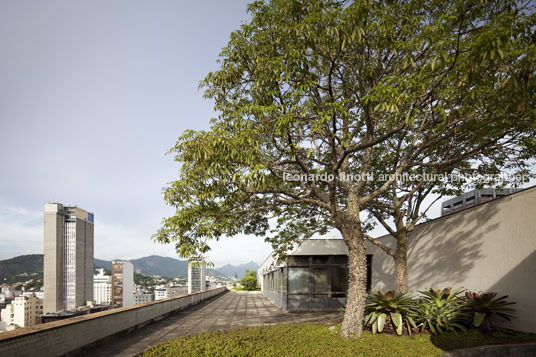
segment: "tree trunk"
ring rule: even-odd
[[[349,277],[346,308],[342,325],[342,332],[343,336],[348,337],[354,336],[361,337],[363,332],[364,312],[366,293],[366,279],[367,273],[365,243],[363,239],[358,239],[358,241],[348,246],[349,269],[348,272]]]
[[[401,232],[398,237],[397,242],[396,254],[394,258],[395,262],[395,289],[400,292],[404,294],[408,292],[408,281],[407,258],[407,241],[408,237],[406,232]]]

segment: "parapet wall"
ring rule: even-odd
[[[27,328],[18,329],[0,334],[0,356],[28,356],[32,355],[47,356],[59,356],[79,350],[86,346],[90,346],[98,341],[125,331],[131,331],[137,327],[163,318],[173,312],[183,309],[220,294],[227,290],[224,287],[209,290],[128,307],[114,309],[100,312],[42,324]]]

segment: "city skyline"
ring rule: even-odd
[[[133,259],[153,254],[179,258],[172,247],[155,244],[150,238],[159,228],[161,219],[174,211],[163,203],[161,188],[176,177],[180,166],[165,154],[185,129],[207,129],[214,114],[211,101],[203,99],[197,84],[212,70],[218,69],[216,61],[231,32],[249,18],[245,8],[248,1],[214,2],[210,4],[161,2],[157,4],[120,1],[112,3],[76,3],[61,1],[0,3],[0,44],[4,50],[0,60],[0,76],[3,82],[0,91],[0,162],[2,169],[0,200],[0,240],[3,244],[0,260],[24,254],[43,253],[43,205],[49,202],[61,202],[86,208],[96,213],[95,232],[95,257],[102,259]],[[217,243],[208,258],[218,266],[255,261],[261,264],[272,248],[257,237],[239,237]]]

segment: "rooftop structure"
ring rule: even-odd
[[[281,263],[277,263],[277,257],[272,253],[259,268],[258,276],[263,294],[284,310],[292,311],[337,309],[345,306],[348,280],[348,251],[343,239],[306,239],[299,247],[288,253],[288,257]],[[370,266],[372,257],[368,254],[367,262]]]
[[[487,202],[491,200],[509,195],[516,192],[522,190],[518,188],[510,188],[499,190],[495,188],[485,188],[487,189],[473,190],[468,192],[460,196],[450,199],[446,201],[442,202],[441,209],[441,216],[453,213],[472,206]]]

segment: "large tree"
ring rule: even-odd
[[[475,129],[482,117],[473,113],[481,104],[472,88],[488,69],[482,62],[483,49],[494,58],[505,58],[500,42],[482,42],[481,35],[515,4],[502,1],[449,3],[444,1],[320,1],[274,0],[270,2],[259,1],[249,5],[252,20],[233,33],[228,44],[221,53],[220,69],[208,75],[203,82],[207,97],[213,99],[218,114],[209,131],[185,131],[171,151],[182,165],[179,179],[165,189],[165,201],[176,208],[176,215],[165,219],[154,239],[163,243],[174,242],[178,253],[183,256],[205,253],[210,249],[210,240],[241,233],[266,235],[276,251],[283,253],[302,240],[335,227],[341,234],[349,250],[349,281],[346,310],[342,329],[345,336],[362,334],[366,273],[365,248],[366,231],[371,227],[362,218],[365,208],[388,191],[396,177],[371,185],[366,174],[379,172],[377,167],[390,139],[405,136],[395,148],[397,159],[392,173],[401,174],[429,161],[423,155],[451,139],[457,132]],[[501,90],[508,81],[503,77],[491,91]],[[522,30],[515,22],[507,27],[513,32]],[[480,140],[482,134],[476,129],[473,139]],[[278,222],[270,228],[270,217]]]
[[[366,235],[367,239],[394,259],[395,271],[395,288],[404,293],[408,292],[407,248],[415,226],[425,218],[431,206],[445,195],[460,194],[469,187],[520,185],[535,175],[530,170],[535,156],[536,118],[536,21],[535,8],[527,3],[503,3],[490,9],[480,9],[479,21],[469,17],[471,24],[467,30],[479,33],[472,39],[473,43],[480,43],[480,63],[471,64],[486,68],[476,76],[470,76],[465,85],[469,90],[450,102],[448,109],[442,103],[442,95],[432,94],[430,103],[437,108],[436,115],[440,115],[443,110],[471,109],[464,116],[464,123],[470,125],[449,134],[449,140],[438,141],[436,145],[430,145],[414,160],[418,162],[406,171],[408,176],[391,182],[388,190],[368,204],[367,210],[376,222],[386,229],[395,244],[386,244]],[[400,158],[398,147],[403,147],[407,132],[403,131],[384,142],[373,166],[382,173],[394,173],[398,167]],[[459,48],[445,55],[449,58],[456,56]],[[433,175],[442,176],[442,179],[430,179]],[[379,182],[371,182],[372,187],[378,187]],[[471,115],[475,120],[468,120]]]

